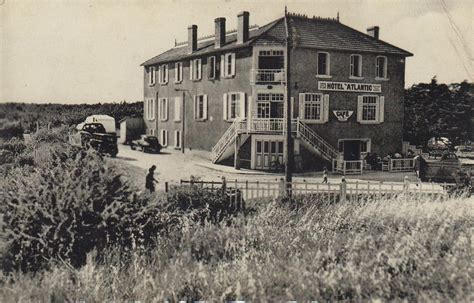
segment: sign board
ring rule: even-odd
[[[337,91],[358,92],[377,93],[381,93],[381,84],[359,83],[340,82],[326,81],[318,81],[318,90]]]
[[[335,116],[336,116],[339,121],[343,122],[348,121],[348,120],[352,115],[354,111],[344,110],[334,110],[333,112]]]

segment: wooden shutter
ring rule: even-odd
[[[304,112],[304,105],[305,95],[304,93],[300,93],[299,96],[299,118],[303,120],[305,119]]]
[[[194,119],[198,118],[197,117],[197,96],[193,96],[193,100],[194,114]]]
[[[323,96],[323,100],[322,104],[323,104],[322,119],[323,121],[321,122],[325,123],[328,122],[329,118],[329,96],[330,95],[326,94],[324,95]]]
[[[164,82],[167,83],[168,83],[168,65],[167,63],[164,67],[165,73],[165,77]]]
[[[190,80],[193,80],[193,60],[190,60]]]
[[[380,96],[379,101],[379,117],[378,121],[379,123],[383,123],[384,121],[384,96]]]
[[[239,117],[242,119],[246,118],[246,108],[245,106],[246,96],[245,92],[240,92],[239,95]]]
[[[197,79],[201,80],[200,79],[202,78],[201,59],[197,59]]]
[[[231,75],[234,76],[235,76],[236,70],[235,71],[236,63],[236,55],[237,54],[233,53],[231,55]]]
[[[164,99],[165,111],[165,120],[166,122],[169,118],[169,113],[168,98],[166,98]]]
[[[357,109],[357,122],[362,122],[362,120],[363,114],[362,116],[363,110],[363,96],[358,96]]]
[[[220,75],[221,77],[225,77],[226,76],[225,71],[225,55],[221,55],[220,66]]]
[[[209,96],[205,95],[203,97],[203,103],[204,101],[203,107],[203,111],[204,111],[203,115],[203,119],[207,120],[208,116],[208,97]]]
[[[226,93],[224,93],[223,96],[223,118],[224,120],[228,120],[228,116],[227,103],[227,98],[228,94]]]
[[[181,97],[175,97],[174,112],[174,121],[180,121],[181,107]]]

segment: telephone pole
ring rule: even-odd
[[[291,96],[291,89],[290,66],[290,52],[292,48],[292,38],[291,38],[287,11],[285,6],[285,17],[286,39],[286,58],[285,62],[286,80],[286,121],[285,146],[286,151],[285,156],[285,178],[287,195],[291,197],[291,186],[293,170],[294,154],[294,146],[292,134],[292,119]]]

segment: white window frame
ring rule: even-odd
[[[319,123],[317,124],[325,123],[329,121],[329,95],[320,93],[312,93],[306,92],[308,93],[299,93],[299,110],[300,120],[307,123]],[[308,102],[315,103],[319,103],[320,109],[320,114],[318,119],[305,119],[306,113],[306,103],[310,103]],[[319,96],[319,101],[307,101],[306,98],[307,95],[315,96]]]
[[[183,63],[181,62],[176,62],[175,65],[175,83],[181,83],[183,79]]]
[[[208,101],[207,96],[208,95],[202,94],[198,95],[195,95],[193,99],[194,101],[194,119],[197,121],[203,121],[207,120],[208,105]],[[203,101],[202,108],[202,112],[201,114],[200,110],[199,102],[201,102],[200,98],[202,97],[202,103]]]
[[[234,53],[227,53],[223,55],[221,55],[221,75],[225,78],[230,78],[235,76],[236,72],[236,54]]]
[[[328,52],[318,51],[317,54],[317,65],[316,74],[318,78],[329,78],[333,77],[330,75],[330,53]],[[327,61],[326,62],[326,69],[324,74],[319,74],[319,55],[321,54],[325,54],[326,56]]]
[[[174,122],[180,122],[181,120],[181,111],[182,101],[182,97],[175,97],[174,100]]]
[[[174,133],[174,147],[177,149],[181,148],[182,141],[181,132],[180,130],[175,130]],[[180,142],[179,143],[179,144],[176,143]]]
[[[154,66],[149,66],[147,70],[148,78],[148,85],[151,86],[155,85],[156,79],[156,67]]]
[[[155,120],[156,114],[156,103],[154,98],[147,98],[146,100],[145,98],[144,109],[144,115],[147,120],[151,121]]]
[[[247,117],[246,100],[246,93],[244,92],[228,92],[230,93],[225,93],[223,96],[223,119],[226,121],[233,121],[238,118],[244,121]],[[232,96],[238,96],[237,102],[238,106],[235,111],[235,117],[231,117],[231,108]]]
[[[217,73],[217,61],[215,56],[211,56],[209,57],[208,58],[208,79],[212,79],[210,80],[216,79]],[[211,62],[213,62],[213,65],[211,65]]]
[[[377,56],[375,60],[375,79],[378,80],[388,80],[388,69],[387,71],[388,65],[388,58],[385,56]],[[383,70],[384,74],[381,76],[378,74],[379,70],[379,58],[383,58],[384,59],[384,63]]]
[[[194,60],[190,60],[190,80],[194,81],[198,81],[201,80],[202,76],[202,63],[201,59],[192,59]]]
[[[358,97],[357,110],[357,121],[361,124],[379,124],[384,122],[384,96],[374,95],[359,95]],[[365,102],[364,98],[374,98],[376,99],[375,108],[375,119],[368,120],[364,119],[364,102]]]
[[[166,129],[161,129],[160,132],[160,143],[163,147],[167,147],[168,145],[168,130]]]
[[[167,121],[168,119],[168,98],[159,98],[158,101],[158,109],[160,121]]]
[[[362,67],[363,61],[362,55],[358,54],[351,54],[350,57],[350,69],[349,78],[354,79],[363,79],[362,71]],[[359,58],[358,75],[356,75],[354,74],[355,70],[354,67],[354,63],[353,58],[354,58],[357,57]]]
[[[163,64],[158,67],[158,83],[163,85],[168,83],[168,64]]]

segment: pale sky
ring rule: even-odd
[[[303,13],[309,16],[335,17],[339,11],[341,22],[365,33],[367,27],[379,25],[381,39],[415,54],[406,62],[406,88],[418,82],[428,82],[435,74],[439,82],[450,83],[465,80],[474,81],[473,37],[474,33],[474,0],[445,1],[437,0],[424,1],[406,0],[391,1],[381,0],[247,1],[164,1],[46,1],[42,0],[26,1],[0,0],[0,102],[75,103],[115,102],[124,100],[132,102],[143,99],[143,69],[140,64],[152,57],[174,46],[174,40],[182,41],[187,39],[187,25],[198,24],[198,36],[213,34],[215,17],[227,18],[227,30],[236,28],[238,12],[245,10],[250,12],[250,24],[263,25],[283,15],[285,4],[290,12]]]

